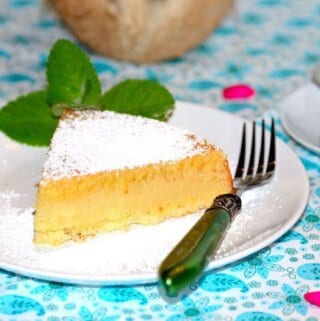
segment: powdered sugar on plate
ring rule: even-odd
[[[0,261],[5,261],[5,265],[14,270],[29,275],[47,279],[53,274],[53,280],[89,284],[103,284],[117,279],[120,284],[123,276],[127,282],[131,276],[141,279],[137,276],[150,275],[154,277],[161,262],[170,251],[193,225],[200,216],[201,212],[192,214],[181,218],[170,219],[163,223],[152,226],[133,226],[127,231],[120,231],[105,233],[99,235],[82,243],[78,243],[71,241],[57,247],[38,246],[33,243],[33,208],[22,209],[14,206],[15,201],[22,196],[12,191],[7,191],[0,194]],[[250,226],[254,220],[255,206],[250,205],[250,200],[244,198],[248,210],[237,217],[214,259],[220,259],[239,250],[239,243],[245,244],[251,241]]]
[[[68,274],[81,275],[110,278],[133,274],[146,273],[154,273],[164,257],[192,225],[200,214],[194,214],[178,219],[171,219],[155,226],[133,226],[127,231],[120,231],[101,234],[82,243],[69,242],[57,247],[36,246],[33,242],[33,208],[21,209],[14,207],[14,200],[20,196],[12,191],[8,191],[0,194],[1,205],[0,210],[0,260],[5,258],[6,263],[39,271],[40,274],[49,270],[54,273]]]

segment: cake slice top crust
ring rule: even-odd
[[[205,152],[214,147],[201,138],[195,137],[192,132],[175,127],[166,123],[150,119],[107,111],[81,111],[67,110],[61,118],[57,129],[52,139],[42,176],[42,183],[47,180],[55,180],[82,175],[93,174],[99,172],[133,168],[153,164],[165,163],[178,160]]]

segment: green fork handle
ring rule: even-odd
[[[206,266],[211,255],[217,250],[221,243],[231,222],[233,217],[241,209],[241,200],[236,194],[224,194],[216,198],[210,208],[206,210],[204,214],[169,254],[162,263],[159,269],[159,273],[160,283],[164,289],[167,295],[173,297],[178,295],[180,291],[197,279]]]

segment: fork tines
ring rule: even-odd
[[[274,119],[272,117],[271,124],[271,130],[269,144],[269,150],[267,158],[266,156],[267,161],[265,161],[266,140],[265,135],[266,130],[265,125],[265,120],[263,119],[261,123],[261,131],[260,148],[258,162],[256,166],[256,147],[258,150],[259,147],[256,142],[256,122],[253,120],[252,129],[251,146],[248,165],[246,168],[246,123],[243,124],[242,138],[239,158],[234,180],[236,187],[247,185],[259,185],[260,183],[269,181],[272,177],[275,171],[276,161],[276,143]]]

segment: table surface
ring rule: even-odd
[[[285,236],[259,253],[218,271],[210,273],[191,286],[193,291],[174,304],[170,304],[160,296],[156,284],[136,286],[109,287],[102,297],[100,288],[74,286],[45,282],[0,271],[0,320],[43,320],[52,321],[91,320],[100,321],[123,320],[127,321],[142,320],[177,320],[261,321],[302,320],[315,321],[320,319],[320,309],[306,302],[303,297],[304,292],[320,290],[320,174],[319,157],[291,140],[282,129],[279,117],[279,103],[283,98],[308,80],[312,69],[320,60],[320,1],[276,0],[242,0],[237,9],[205,42],[180,58],[166,62],[145,66],[119,62],[89,53],[105,89],[127,77],[155,79],[167,86],[177,99],[200,103],[250,119],[258,118],[264,115],[275,115],[277,135],[293,149],[305,166],[309,179],[311,190],[309,204],[300,221]],[[43,87],[46,57],[53,42],[60,37],[72,39],[72,35],[57,19],[54,12],[47,5],[36,0],[0,0],[0,100],[4,102],[18,95]],[[232,102],[223,100],[221,92],[224,87],[235,83],[248,83],[256,89],[257,95],[248,102]],[[218,274],[223,281],[218,287],[215,282]],[[303,269],[307,273],[299,273]]]

